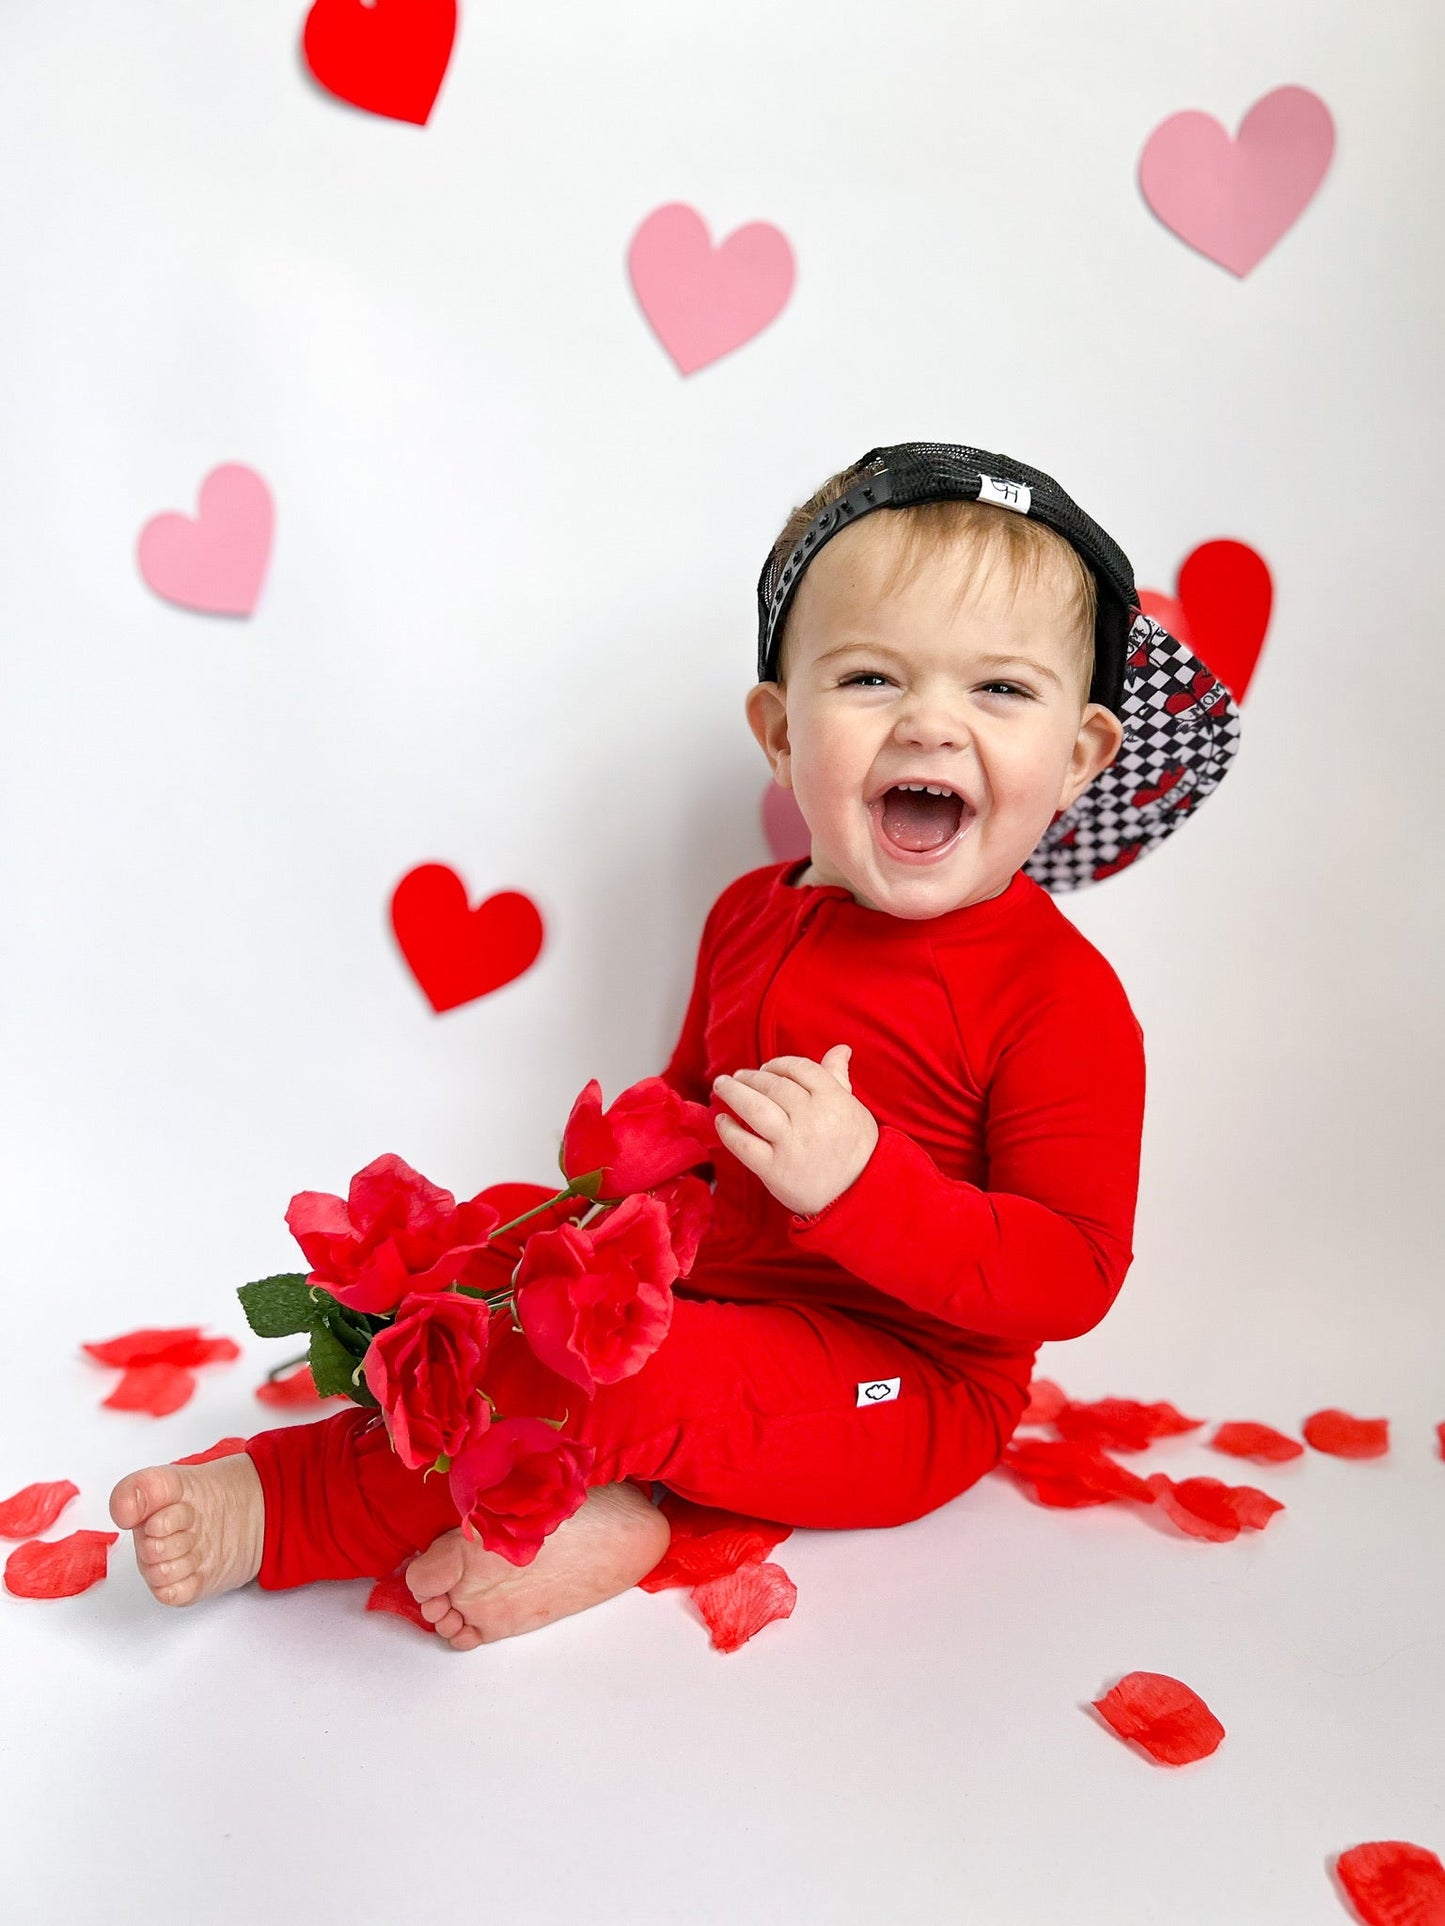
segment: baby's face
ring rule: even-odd
[[[1123,730],[1113,713],[1085,699],[1076,630],[1071,626],[1062,585],[1044,577],[1012,587],[1001,568],[972,583],[959,553],[929,556],[891,593],[886,586],[897,534],[879,513],[836,536],[807,567],[787,621],[786,688],[760,682],[748,693],[748,719],[771,761],[776,782],[791,789],[811,833],[811,861],[802,881],[845,885],[861,905],[905,919],[925,919],[1002,893],[1052,822],[1115,757]],[[900,781],[950,787],[964,803],[890,793]]]

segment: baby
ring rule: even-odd
[[[533,1628],[627,1590],[664,1555],[670,1529],[647,1495],[654,1481],[692,1500],[811,1528],[895,1526],[946,1504],[995,1465],[1024,1408],[1037,1346],[1090,1331],[1107,1313],[1131,1264],[1145,1087],[1142,1033],[1114,971],[1049,895],[1112,874],[1172,832],[1222,777],[1238,728],[1228,694],[1182,644],[1138,611],[1128,559],[1047,475],[1003,456],[941,444],[905,444],[864,455],[794,511],[759,580],[759,673],[745,712],[779,785],[792,791],[810,836],[809,856],[754,868],[725,887],[706,918],[683,1032],[662,1077],[716,1114],[713,1216],[661,1347],[636,1375],[572,1403],[562,1429],[595,1448],[587,1501],[519,1568],[462,1535],[445,1480],[405,1468],[377,1415],[355,1406],[315,1423],[256,1434],[238,1455],[195,1466],[150,1466],[119,1481],[110,1504],[157,1599],[178,1606],[257,1580],[264,1589],[405,1570],[423,1614],[457,1651]],[[520,1356],[512,1384],[487,1382],[502,1411],[543,1414]],[[504,1287],[519,1246],[495,1252]]]

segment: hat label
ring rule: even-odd
[[[981,474],[978,500],[991,502],[1025,515],[1029,513],[1031,505],[1031,489],[1025,485],[1005,479],[1000,479]]]

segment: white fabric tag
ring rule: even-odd
[[[859,1382],[857,1388],[857,1406],[861,1407],[898,1399],[901,1387],[901,1376],[885,1380],[876,1380]]]
[[[1027,515],[1031,506],[1031,490],[1026,485],[1008,480],[981,475],[979,500],[993,503]]]

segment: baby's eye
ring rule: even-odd
[[[842,686],[860,686],[865,683],[880,683],[888,679],[877,672],[858,672],[844,679]],[[986,691],[997,689],[1002,690],[1012,696],[1030,700],[1031,692],[1017,685],[1003,681],[996,681],[983,686]]]

